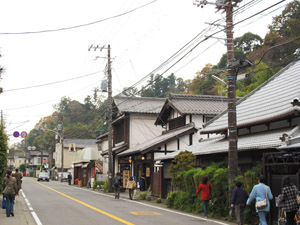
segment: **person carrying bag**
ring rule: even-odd
[[[260,175],[258,179],[258,183],[260,184],[255,185],[252,190],[246,203],[246,207],[247,205],[248,207],[255,198],[257,203],[258,202],[256,205],[256,211],[258,214],[260,220],[260,224],[263,225],[267,225],[266,218],[267,213],[270,211],[270,203],[269,201],[273,199],[273,195],[272,195],[270,187],[268,187],[265,183],[266,180],[264,175]]]

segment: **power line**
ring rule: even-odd
[[[218,31],[217,31],[210,35],[205,37],[204,39],[200,41],[185,54],[174,63],[162,73],[158,75],[155,79],[150,82],[145,86],[144,86],[138,91],[134,93],[135,95],[139,93],[159,79],[168,71],[178,63],[189,54],[202,43],[206,41],[210,38],[219,33],[224,31],[229,28],[224,28]],[[115,96],[121,95],[122,93],[132,89],[135,87],[156,71],[167,64],[169,60],[187,46],[193,41],[201,34],[206,30],[204,29],[198,34],[190,41],[180,49],[163,63],[149,74],[147,75],[139,81],[124,90]],[[282,0],[252,15],[233,24],[232,23],[232,27],[250,19],[268,10],[285,1],[286,0]],[[134,95],[130,96],[134,98]]]
[[[19,35],[30,34],[34,34],[45,33],[62,31],[74,29],[92,25],[106,21],[112,19],[120,17],[128,14],[138,10],[147,6],[154,3],[155,2],[159,0],[155,0],[141,6],[135,8],[126,12],[113,16],[107,18],[92,22],[84,24],[78,25],[73,26],[69,27],[55,29],[51,29],[38,31],[34,31],[16,32],[0,32],[0,35]]]
[[[51,85],[59,83],[61,83],[69,81],[78,79],[86,77],[97,74],[101,72],[102,72],[104,71],[99,71],[97,72],[92,73],[85,75],[76,77],[64,80],[52,82],[44,84],[37,85],[33,86],[26,87],[14,89],[4,90],[3,92],[17,91],[27,89],[35,88],[45,86]]]

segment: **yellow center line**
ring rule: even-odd
[[[35,183],[37,183],[63,196],[70,199],[83,205],[87,207],[103,214],[109,217],[118,221],[127,225],[134,225],[134,224],[124,220],[111,214],[94,207],[79,200],[65,194],[56,190],[45,185],[38,182]]]

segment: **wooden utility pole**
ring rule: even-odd
[[[107,65],[108,71],[108,101],[109,107],[108,126],[108,153],[109,165],[108,169],[109,177],[108,189],[111,193],[113,191],[112,186],[113,167],[112,145],[112,81],[111,66],[110,49],[110,45],[108,45],[108,67]]]
[[[228,104],[228,147],[229,145],[228,152],[228,170],[229,196],[231,200],[232,186],[234,180],[237,175],[238,169],[238,155],[237,144],[238,140],[237,135],[237,130],[236,107],[236,73],[232,67],[228,67],[227,72],[227,76],[228,84],[227,82],[228,90],[227,88]],[[226,14],[226,27],[227,49],[227,64],[230,65],[234,60],[234,50],[233,27],[233,21],[232,17],[233,11],[232,1],[226,1],[227,6],[224,7]]]
[[[108,86],[108,102],[109,106],[108,121],[108,168],[108,191],[111,192],[113,191],[112,183],[113,171],[113,164],[112,145],[112,81],[111,66],[111,62],[110,45],[107,46],[108,51],[107,60],[107,76],[108,82],[107,80]],[[92,48],[96,51],[96,49],[100,49],[101,52],[105,47],[106,46],[99,46],[101,45],[93,46],[93,45],[88,48],[89,52]],[[103,57],[96,57],[96,59],[99,58],[105,58]]]
[[[216,3],[211,3],[205,0],[201,1],[195,0],[195,5],[203,7],[204,5],[209,4],[214,4],[218,10],[224,10],[226,14],[226,24],[225,29],[226,35],[227,57],[227,86],[228,108],[228,129],[227,133],[228,139],[228,169],[229,197],[229,201],[231,201],[233,183],[238,171],[238,161],[237,140],[238,142],[237,133],[236,110],[236,82],[237,74],[235,70],[237,66],[233,66],[233,62],[235,62],[234,55],[234,50],[233,27],[233,7],[236,7],[238,3],[243,0],[232,0],[216,1]]]

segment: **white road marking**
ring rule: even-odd
[[[26,203],[29,209],[30,210],[33,217],[37,225],[42,225],[41,221],[40,220],[35,212],[31,206],[30,202],[28,200],[25,195],[25,194],[22,189],[20,191],[25,200]]]

